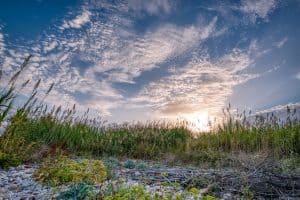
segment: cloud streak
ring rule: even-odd
[[[252,22],[254,22],[259,18],[263,19],[267,19],[269,14],[274,10],[276,9],[278,3],[277,0],[254,0],[250,1],[246,0],[242,0],[240,9],[242,12],[247,14]]]
[[[78,29],[82,27],[82,26],[90,21],[90,18],[92,14],[90,11],[84,8],[82,11],[82,13],[77,16],[72,20],[67,21],[66,19],[63,24],[60,28],[63,30],[65,29],[72,28]]]
[[[238,49],[234,49],[232,52],[216,60],[212,59],[205,53],[196,54],[192,60],[184,66],[174,72],[169,76],[150,84],[142,90],[135,100],[137,102],[142,102],[143,104],[147,104],[159,112],[161,116],[177,116],[189,114],[197,112],[209,112],[210,115],[215,116],[219,113],[224,106],[228,98],[232,93],[234,87],[258,76],[242,72],[253,62],[246,52],[244,52]]]
[[[167,0],[149,0],[145,1],[143,0],[129,0],[129,8],[133,10],[138,12],[142,12],[144,11],[151,15],[159,15],[163,13],[167,14],[171,12],[174,9],[175,5],[175,1]]]
[[[5,49],[4,36],[0,31],[0,58],[1,58],[3,54]],[[0,30],[1,32],[1,28],[0,26]]]

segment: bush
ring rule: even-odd
[[[92,184],[97,184],[101,183],[106,180],[107,174],[105,167],[100,160],[89,160],[85,159],[78,162],[61,155],[58,159],[47,159],[44,163],[40,168],[33,176],[40,182],[48,184],[55,186],[60,185],[66,183],[77,183],[84,182]]]
[[[137,169],[141,170],[145,170],[149,168],[147,164],[144,162],[139,162],[136,167]]]
[[[150,194],[146,193],[143,187],[141,186],[131,186],[133,187],[123,188],[121,189],[114,194],[109,196],[105,197],[105,200],[118,200],[133,199],[146,200],[150,200]]]
[[[1,152],[0,153],[0,168],[6,169],[10,167],[14,167],[19,165],[22,163],[22,159],[21,161],[15,154],[9,154]]]
[[[134,161],[132,160],[128,160],[124,163],[124,167],[130,169],[134,169],[136,165]]]
[[[56,199],[59,200],[75,200],[73,199],[87,200],[96,199],[96,195],[95,188],[85,183],[79,183],[74,185],[67,191],[61,193]]]

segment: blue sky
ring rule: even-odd
[[[197,116],[201,118],[220,116],[221,110],[230,102],[235,107],[242,109],[251,109],[257,111],[291,103],[298,105],[300,101],[300,21],[300,0],[211,1],[173,0],[114,0],[66,1],[50,0],[9,0],[1,2],[0,13],[0,66],[7,76],[17,68],[27,55],[32,53],[33,57],[21,80],[30,79],[32,84],[35,80],[42,79],[40,95],[54,82],[55,88],[47,99],[48,103],[67,107],[76,104],[78,109],[84,110],[88,108],[96,110],[109,120],[119,122],[125,121],[183,117],[192,120]]]

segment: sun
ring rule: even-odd
[[[190,114],[185,115],[184,118],[188,123],[189,121],[189,128],[196,132],[203,131],[205,132],[210,130],[208,123],[209,123],[208,112],[202,111],[204,112],[197,112]]]

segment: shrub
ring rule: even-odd
[[[102,195],[103,199],[106,200],[158,200],[176,200],[191,199],[191,200],[195,199],[199,199],[201,195],[199,190],[193,187],[190,191],[186,191],[181,194],[179,193],[172,194],[170,193],[164,194],[147,192],[143,186],[127,186],[123,187],[115,186],[115,187],[120,189],[115,190],[111,190],[111,188],[107,188],[111,191],[106,195]],[[203,199],[208,200],[216,200],[216,198],[212,196],[207,195],[203,197]]]
[[[209,195],[204,195],[206,196],[203,196],[202,200],[217,200],[217,198],[213,196]]]
[[[104,164],[99,160],[89,160],[85,159],[78,162],[61,155],[58,159],[47,159],[44,163],[40,168],[33,176],[40,182],[56,186],[56,185],[60,185],[66,183],[74,183],[85,182],[93,184],[98,184],[103,182],[107,178],[107,174]]]
[[[117,159],[113,158],[107,158],[109,159],[104,159],[103,162],[106,168],[107,172],[107,178],[110,179],[114,179],[115,177],[115,168],[119,165],[119,161]]]
[[[38,145],[32,142],[28,143],[26,143],[23,137],[19,137],[11,135],[6,134],[0,137],[0,167],[3,168],[15,167],[31,159],[34,151],[37,146]]]
[[[150,194],[146,193],[143,187],[141,186],[131,186],[133,187],[123,188],[121,189],[114,194],[110,195],[106,197],[105,196],[105,200],[119,200],[132,199],[146,200],[150,200],[151,197]]]
[[[134,169],[136,165],[134,161],[132,160],[128,160],[124,163],[124,167],[130,169]]]
[[[74,185],[67,191],[61,193],[56,199],[59,200],[75,200],[73,199],[87,200],[96,199],[96,195],[95,188],[85,183],[79,183]]]
[[[0,168],[7,169],[7,168],[17,166],[21,164],[22,163],[22,159],[21,161],[15,154],[9,154],[1,152],[0,153]]]
[[[144,162],[139,162],[136,167],[136,168],[140,170],[144,170],[148,169],[148,165]]]

